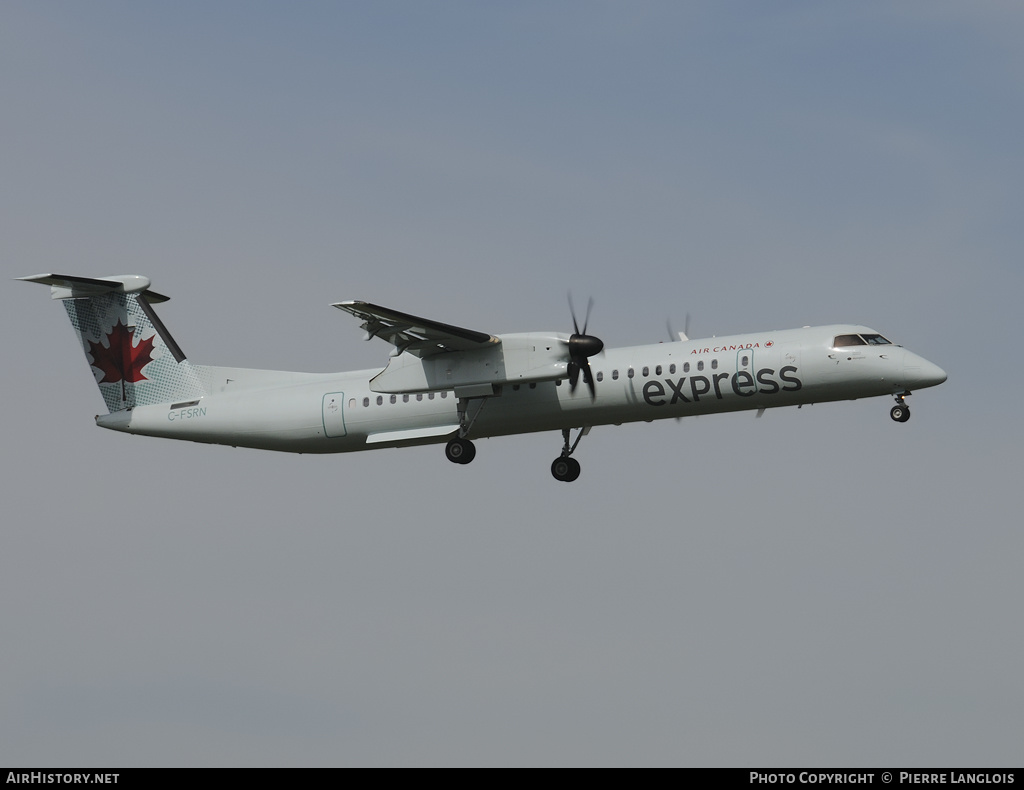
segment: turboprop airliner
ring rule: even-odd
[[[43,273],[18,279],[51,286],[51,298],[62,301],[80,341],[109,413],[95,417],[99,427],[133,434],[296,453],[331,453],[442,443],[449,461],[467,465],[476,455],[474,439],[540,431],[561,431],[563,445],[550,470],[555,479],[570,483],[581,474],[574,452],[593,426],[746,410],[762,415],[769,408],[882,396],[896,399],[889,416],[899,423],[909,420],[908,394],[946,381],[944,370],[865,326],[842,324],[691,340],[682,332],[671,342],[610,349],[588,331],[590,304],[581,329],[572,310],[573,333],[539,332],[495,335],[435,321],[361,301],[344,301],[332,305],[360,321],[367,340],[378,338],[393,346],[385,368],[323,374],[194,365],[174,340],[152,307],[168,299],[150,289],[150,279],[135,274],[95,278]]]

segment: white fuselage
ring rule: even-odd
[[[473,419],[466,436],[474,438],[706,414],[899,394],[941,383],[947,377],[939,367],[895,344],[834,348],[833,338],[848,332],[872,332],[865,327],[837,325],[607,349],[589,359],[596,381],[594,399],[583,385],[571,393],[563,362],[554,362],[556,379],[515,384],[513,375],[486,397],[463,390],[432,389],[428,391],[382,392],[379,369],[330,374],[308,374],[197,366],[206,394],[192,401],[144,406],[97,417],[100,426],[135,434],[300,453],[330,453],[448,441],[460,431],[460,394]],[[569,336],[550,334],[535,337],[564,339]]]

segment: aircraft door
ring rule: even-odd
[[[824,378],[825,383],[834,384],[852,375],[856,375],[861,370],[863,362],[866,358],[864,341],[854,334],[837,336],[833,341],[833,345],[828,352],[828,361]],[[857,343],[852,343],[855,338]]]
[[[344,392],[332,392],[324,395],[322,401],[322,418],[325,435],[329,438],[337,438],[346,436],[347,432],[344,419]]]

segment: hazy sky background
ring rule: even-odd
[[[3,338],[3,547],[0,564],[0,763],[41,766],[474,764],[1020,766],[1024,729],[1020,362],[1024,180],[1024,5],[1008,2],[731,3],[486,2],[5,2],[0,6],[0,302]],[[488,332],[571,329],[565,291],[597,302],[589,328],[611,346],[663,340],[667,317],[697,336],[847,321],[867,324],[945,368],[949,381],[911,397],[912,421],[893,424],[887,399],[595,429],[578,448],[583,474],[573,485],[555,483],[547,468],[562,444],[556,433],[481,441],[472,466],[447,463],[441,446],[322,457],[294,456],[132,437],[96,429],[92,417],[104,407],[64,311],[43,288],[9,278],[48,271],[88,275],[143,273],[173,299],[159,313],[194,362],[321,372],[384,365],[388,346],[362,342],[358,323],[328,303],[358,298]]]

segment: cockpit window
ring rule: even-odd
[[[865,340],[860,335],[854,334],[835,336],[833,347],[837,348],[851,346],[866,345]]]
[[[888,345],[892,343],[881,335],[877,334],[864,334],[862,336],[868,345]]]

